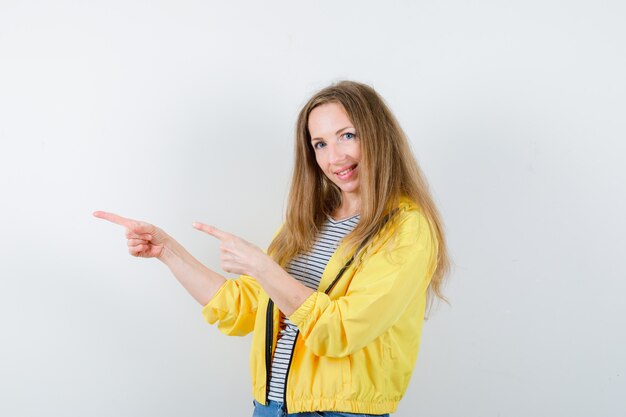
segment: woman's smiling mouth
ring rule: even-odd
[[[349,167],[336,172],[334,173],[341,179],[346,179],[350,177],[355,169],[357,168],[358,164],[356,164]]]

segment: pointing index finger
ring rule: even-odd
[[[233,236],[228,233],[222,231],[213,226],[211,226],[198,222],[194,222],[193,227],[210,235],[220,240],[223,240],[227,238]]]
[[[134,224],[132,220],[112,213],[101,211],[95,211],[93,214],[95,217],[103,219],[119,225],[123,226],[127,228],[131,228]]]

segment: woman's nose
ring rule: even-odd
[[[342,162],[345,158],[345,153],[341,148],[341,147],[335,144],[329,146],[329,154],[330,162],[333,163]]]

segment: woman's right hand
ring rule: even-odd
[[[159,258],[162,254],[165,246],[166,240],[169,236],[161,229],[151,224],[141,221],[126,218],[115,214],[102,211],[97,211],[92,214],[96,217],[103,219],[119,225],[125,228],[128,248],[130,255],[137,257],[150,258],[155,257]]]

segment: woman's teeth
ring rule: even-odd
[[[340,175],[344,175],[356,168],[356,166],[353,166],[345,170],[341,171],[336,174]]]

